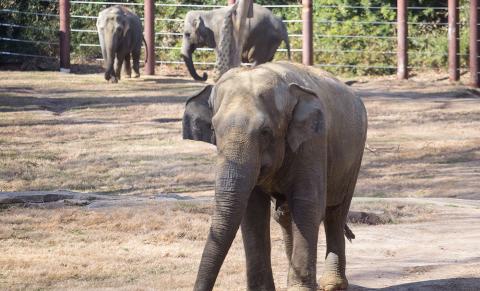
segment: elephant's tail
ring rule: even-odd
[[[149,58],[148,53],[148,47],[146,41],[144,37],[142,37],[143,42],[145,46],[145,63],[149,62],[148,61],[148,56]]]
[[[345,224],[344,231],[345,236],[351,243],[352,239],[355,239],[355,235],[354,234],[348,226],[349,225]]]

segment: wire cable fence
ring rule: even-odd
[[[4,64],[35,60],[47,60],[51,62],[58,59],[58,48],[59,44],[58,35],[58,14],[57,3],[44,1],[30,1],[16,6],[6,1],[0,2],[0,63]]]
[[[183,28],[184,18],[187,12],[191,10],[210,10],[225,7],[225,5],[220,5],[173,3],[155,3],[155,37],[156,43],[155,47],[157,64],[183,64],[183,60],[180,56],[181,42],[183,35]],[[143,3],[127,2],[76,1],[71,1],[72,9],[76,13],[71,15],[71,25],[73,48],[73,54],[79,57],[86,56],[91,56],[97,59],[101,58],[95,24],[99,12],[106,7],[117,4],[121,4],[127,6],[143,19]],[[295,53],[301,53],[301,32],[300,5],[264,5],[275,12],[282,9],[294,9],[298,10],[297,19],[285,19],[284,21],[289,29],[289,35],[291,39],[299,39],[296,43],[292,40],[292,47],[291,51]],[[195,54],[195,64],[203,66],[212,67],[215,63],[215,57],[214,50],[210,48],[198,48]],[[285,48],[281,47],[278,51],[279,59],[287,59],[287,52]],[[302,56],[298,56],[299,61]]]
[[[314,1],[314,64],[334,72],[364,74],[377,74],[394,73],[396,68],[397,38],[396,5],[372,0],[369,6],[336,4],[331,6],[332,1]],[[0,42],[0,56],[8,56],[25,54],[26,57],[56,57],[58,49],[58,0],[34,0],[28,8],[21,10],[17,7],[9,7],[3,3],[0,7]],[[417,5],[419,1],[411,1],[412,6],[408,7],[408,37],[410,69],[419,70],[430,68],[439,69],[446,68],[448,54],[447,35],[447,7],[441,6],[430,7]],[[155,5],[155,47],[157,64],[183,64],[180,54],[184,17],[189,10],[208,10],[224,7],[225,1],[209,0],[205,4],[189,3],[166,3],[158,1]],[[99,12],[109,6],[119,4],[129,7],[143,19],[143,0],[128,1],[72,0],[70,13],[72,59],[99,60],[101,56],[95,23]],[[283,4],[263,5],[282,18],[288,29],[293,60],[302,61],[302,8],[297,1],[282,1]],[[216,60],[213,49],[200,47],[195,54],[195,64],[203,66],[213,66]],[[460,35],[461,49],[460,53],[461,65],[465,66],[467,62],[467,47],[468,37],[466,29],[462,29]],[[460,27],[465,27],[468,20],[468,1],[460,0]],[[286,50],[283,44],[276,55],[276,60],[287,59]]]

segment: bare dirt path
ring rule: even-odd
[[[123,197],[114,203],[99,205],[95,207],[65,205],[61,207],[12,208],[0,210],[0,248],[4,251],[0,259],[0,289],[86,289],[109,288],[124,290],[191,290],[208,229],[212,205],[207,201],[187,201],[167,202],[129,197]],[[347,274],[351,284],[350,290],[477,290],[480,286],[480,250],[477,245],[480,240],[480,204],[479,200],[416,198],[355,198],[352,205],[353,210],[373,211],[386,219],[379,225],[351,224],[357,238],[347,245]],[[217,281],[217,290],[245,290],[244,274],[245,270],[241,234],[238,233]],[[272,262],[277,289],[284,290],[286,283],[287,260],[284,254],[281,232],[277,224],[272,222]],[[319,242],[318,277],[322,269],[322,254],[326,248],[322,229]]]

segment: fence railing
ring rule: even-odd
[[[293,45],[291,50],[295,60],[301,60],[305,64],[328,68],[372,69],[396,71],[399,79],[408,78],[408,71],[416,68],[410,65],[409,58],[418,58],[435,55],[448,58],[448,68],[449,78],[454,81],[459,79],[460,57],[466,57],[466,53],[461,55],[459,46],[460,30],[459,10],[459,0],[448,0],[448,6],[429,7],[407,6],[407,0],[397,0],[397,7],[340,5],[322,5],[319,1],[303,0],[301,5],[266,5],[275,12],[284,9],[291,11],[298,11],[298,19],[284,19],[285,23],[294,29],[289,30],[289,35]],[[145,32],[150,59],[145,66],[147,74],[154,74],[154,64],[183,64],[182,60],[178,58],[178,40],[183,35],[181,28],[184,18],[163,16],[155,19],[156,9],[212,9],[223,7],[222,5],[209,5],[155,2],[154,0],[144,0],[144,3],[132,2],[115,2],[95,0],[37,0],[41,2],[49,2],[57,6],[56,13],[50,11],[42,12],[22,11],[14,9],[0,9],[0,15],[25,15],[58,21],[58,26],[44,27],[13,23],[0,20],[0,28],[17,29],[28,29],[42,31],[59,31],[58,39],[31,39],[17,38],[0,35],[0,42],[19,43],[48,46],[57,56],[26,53],[6,50],[4,45],[0,49],[0,55],[9,56],[23,56],[29,58],[59,58],[61,70],[69,71],[71,51],[94,49],[99,47],[94,26],[98,13],[94,15],[84,15],[80,13],[70,13],[70,9],[86,5],[98,7],[98,11],[110,5],[119,4],[135,8],[144,21]],[[345,10],[360,11],[364,10],[387,9],[396,12],[397,21],[386,19],[385,21],[361,19],[347,20],[313,19],[313,11],[318,9]],[[479,72],[480,68],[478,55],[479,39],[478,0],[470,0],[469,15],[469,62],[472,86],[480,86]],[[429,36],[409,35],[409,28],[413,26],[424,26],[431,25],[448,29],[445,37],[448,41],[448,52],[415,51],[413,47],[416,42],[427,41]],[[325,26],[350,24],[368,27],[379,25],[390,27],[383,35],[366,35],[346,32],[334,33],[325,33]],[[448,14],[448,21],[430,23],[409,21],[407,11],[428,9]],[[335,62],[335,58],[340,58],[352,55],[359,57],[367,56],[379,61],[364,64]],[[370,41],[375,42],[384,41],[386,49],[376,51],[365,47],[348,46],[353,41]],[[332,46],[324,46],[325,40],[337,40],[348,44],[342,47]],[[194,63],[209,66],[215,65],[210,56]],[[71,38],[80,39],[88,39],[78,35],[92,35],[91,41],[80,41],[72,45]],[[197,50],[209,56],[213,53],[213,49],[202,48]],[[80,21],[88,22],[88,25],[74,26]],[[278,50],[283,56],[286,50],[282,48]],[[322,55],[324,62],[315,61]],[[155,27],[167,27],[159,30],[155,32]]]

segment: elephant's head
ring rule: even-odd
[[[323,138],[325,134],[324,106],[314,92],[295,83],[289,83],[275,72],[257,67],[254,75],[252,69],[235,69],[226,73],[214,87],[210,85],[188,101],[183,120],[184,138],[209,142],[217,146],[215,197],[216,204],[209,235],[202,259],[196,285],[198,290],[211,290],[221,265],[235,236],[243,216],[246,205],[253,188],[257,186],[269,188],[272,179],[283,165],[286,155],[301,151],[303,142],[316,138]]]
[[[208,77],[205,72],[201,78],[197,73],[193,63],[193,53],[197,48],[206,46],[212,48],[216,47],[215,39],[213,31],[206,25],[204,17],[200,13],[196,12],[188,12],[185,19],[184,26],[184,31],[182,47],[181,52],[182,57],[191,75],[195,80],[206,81]]]
[[[122,39],[126,37],[130,29],[130,24],[123,7],[114,6],[101,12],[97,20],[97,28],[99,32],[99,38],[105,65],[107,69],[107,73],[112,73],[108,70],[113,70],[113,66],[116,52],[118,51],[119,47],[122,43]]]

